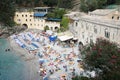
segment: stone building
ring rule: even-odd
[[[55,20],[46,19],[48,18],[46,16],[49,11],[51,11],[51,8],[49,7],[37,7],[35,8],[33,9],[35,10],[28,10],[28,9],[20,11],[21,10],[17,11],[16,11],[14,19],[14,21],[18,24],[22,26],[24,26],[28,28],[33,28],[37,29],[44,30],[45,25],[46,26],[50,27],[48,28],[54,31],[56,28],[60,28],[60,22],[58,19],[57,21]]]
[[[119,44],[120,44],[120,11],[119,13],[118,9],[98,9],[92,12],[87,13],[89,14],[84,14],[84,15],[79,12],[80,13],[76,13],[80,15],[76,16],[75,13],[72,17],[68,15],[67,16],[72,20],[70,24],[69,23],[69,28],[72,33],[73,33],[74,37],[78,38],[78,41],[83,43],[84,45],[88,43],[90,43],[90,41],[91,41],[95,42],[97,38],[100,38],[101,37],[109,40],[113,42],[115,42]]]

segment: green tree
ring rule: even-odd
[[[50,27],[46,26],[44,27],[44,31],[49,30],[49,28]]]
[[[67,17],[63,17],[61,23],[60,22],[61,26],[61,29],[64,31],[68,29],[69,27],[68,26],[69,22],[69,18]]]
[[[0,22],[4,23],[6,26],[13,26],[14,24],[14,17],[15,9],[15,5],[14,0],[1,0],[0,3]]]
[[[104,8],[104,6],[107,6],[109,1],[111,0],[89,0],[91,1],[87,0],[80,0],[81,3],[80,8],[81,10],[85,12],[92,11],[98,8]],[[114,1],[113,3],[115,3]]]
[[[86,46],[84,50],[80,53],[86,57],[83,58],[85,62],[86,66],[87,69],[96,71],[96,75],[99,75],[97,76],[93,79],[91,80],[119,80],[120,78],[120,49],[116,46],[118,45],[112,42],[108,42],[110,41],[104,39],[98,38],[96,42],[97,43],[91,43],[90,45]]]
[[[57,6],[58,0],[42,0],[45,6],[46,5],[52,7]]]
[[[71,9],[73,7],[73,3],[72,5],[73,0],[59,0],[58,3],[59,1],[58,6],[58,7],[63,8]]]
[[[62,19],[63,15],[66,13],[65,9],[57,8],[56,7],[54,11],[47,14],[47,17],[50,18],[57,18]]]

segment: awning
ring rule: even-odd
[[[63,35],[65,36],[60,36],[57,38],[61,40],[59,41],[65,41],[73,38],[73,36]]]
[[[34,16],[37,17],[43,17],[47,14],[45,13],[34,13]]]
[[[56,21],[60,22],[62,20],[59,18],[48,18],[45,20],[52,21]]]

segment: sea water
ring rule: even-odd
[[[24,61],[22,60],[21,59],[19,56],[15,55],[15,53],[10,49],[10,51],[7,51],[5,50],[10,48],[11,47],[10,46],[7,40],[5,39],[0,39],[0,80],[25,80],[24,69]]]

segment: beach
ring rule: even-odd
[[[25,62],[25,66],[24,71],[25,71],[24,76],[25,74],[25,80],[43,80],[41,79],[40,78],[38,71],[39,69],[38,58],[32,54],[29,54],[27,50],[24,49],[17,45],[15,41],[9,37],[8,40],[10,44],[12,52],[13,50],[15,54],[15,55],[20,56],[22,60],[26,61]]]
[[[80,75],[81,72],[83,72],[83,70],[81,66],[81,63],[78,62],[82,60],[78,57],[79,53],[79,52],[77,44],[74,44],[74,46],[71,46],[69,42],[69,44],[64,42],[61,42],[57,39],[55,42],[52,38],[53,41],[50,41],[51,38],[55,36],[52,35],[52,37],[47,33],[39,31],[40,30],[28,30],[18,34],[14,34],[9,37],[8,40],[11,46],[11,50],[15,52],[16,55],[20,56],[21,59],[24,60],[25,64],[25,68],[24,69],[25,73],[24,74],[26,79],[24,80],[46,80],[46,77],[49,80],[61,80],[61,78],[65,78],[62,80],[72,80],[72,76],[73,77],[76,75]]]

